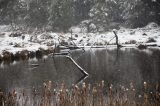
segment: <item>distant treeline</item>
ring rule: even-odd
[[[0,24],[11,24],[12,26],[16,26],[18,25],[31,28],[45,28],[49,30],[58,31],[66,31],[72,26],[80,24],[83,20],[88,20],[85,24],[88,30],[88,31],[92,31],[93,28],[97,30],[98,31],[103,31],[107,30],[111,28],[117,28],[117,26],[122,25],[129,27],[135,28],[136,27],[142,27],[149,23],[150,22],[155,22],[159,24],[160,24],[160,1],[158,0],[0,0]]]

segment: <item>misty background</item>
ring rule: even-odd
[[[107,31],[114,28],[117,29],[121,26],[129,28],[133,28],[142,27],[146,25],[151,22],[156,22],[154,23],[160,24],[160,1],[156,0],[0,0],[0,24],[3,25],[10,25],[15,29],[24,30],[28,31],[37,29],[45,31],[47,31],[68,32],[70,27],[79,25],[79,26],[87,28],[88,33],[89,32],[100,32]]]

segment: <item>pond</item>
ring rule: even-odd
[[[143,82],[145,81],[152,84],[160,83],[160,51],[157,49],[153,49],[139,50],[135,48],[124,48],[119,50],[111,48],[113,49],[86,49],[85,52],[82,50],[77,50],[71,51],[71,55],[74,60],[85,70],[90,74],[87,78],[83,79],[85,77],[83,73],[65,56],[57,56],[49,55],[42,59],[38,59],[34,58],[27,61],[15,61],[11,64],[7,65],[2,63],[0,69],[1,74],[0,75],[0,88],[7,92],[14,89],[20,89],[24,88],[27,89],[31,89],[33,86],[38,88],[42,86],[44,81],[48,81],[50,80],[57,84],[64,82],[69,88],[72,84],[76,84],[84,81],[88,83],[94,84],[98,81],[104,80],[106,84],[113,84],[113,86],[117,86],[121,85],[128,86],[132,82],[139,90],[143,86]]]

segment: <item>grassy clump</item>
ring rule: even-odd
[[[78,86],[73,84],[72,88],[68,89],[66,88],[65,84],[62,83],[62,84],[58,86],[52,85],[54,84],[50,81],[48,82],[43,84],[44,86],[42,90],[38,91],[34,88],[33,89],[31,95],[26,93],[24,89],[20,92],[16,92],[15,90],[11,93],[6,94],[6,96],[1,90],[0,95],[0,103],[4,105],[5,106],[160,106],[160,91],[159,93],[160,87],[158,83],[156,86],[154,92],[149,92],[149,88],[147,83],[145,82],[144,81],[143,91],[141,94],[137,94],[134,86],[132,82],[129,88],[124,88],[126,87],[122,86],[118,89],[115,89],[112,84],[111,84],[107,86],[104,85],[104,81],[99,82],[101,83],[97,83],[93,86],[94,85],[84,83]]]

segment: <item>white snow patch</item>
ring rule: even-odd
[[[12,33],[10,32],[1,32],[0,35],[0,54],[2,54],[3,50],[6,50],[10,52],[15,53],[18,51],[27,50],[31,51],[35,51],[39,49],[39,48],[48,49],[48,47],[53,47],[63,41],[69,44],[75,44],[79,46],[86,46],[84,47],[91,46],[107,46],[109,44],[115,44],[115,42],[116,42],[114,33],[112,31],[108,32],[100,33],[86,33],[78,26],[76,26],[69,29],[72,30],[72,34],[70,33],[56,33],[52,32],[48,33],[44,33],[37,35],[30,35],[26,34],[22,35],[26,37],[24,37],[24,40],[22,36],[16,37],[10,37],[8,36]],[[159,47],[160,45],[160,26],[154,23],[150,23],[150,24],[146,26],[147,27],[133,29],[121,28],[118,31],[117,29],[118,40],[119,38],[119,43],[123,45],[124,44],[129,47],[132,46],[136,46],[136,44],[140,44],[141,43],[146,44],[144,43],[157,44]],[[157,42],[148,42],[151,38],[155,40]],[[5,30],[5,26],[0,26],[0,30],[4,28]]]
[[[0,25],[0,32],[4,32],[11,31],[11,29],[12,29],[10,25]]]

